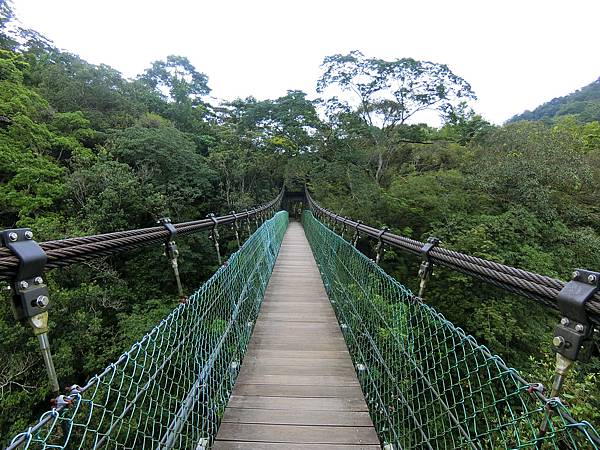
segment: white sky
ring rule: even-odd
[[[253,95],[259,99],[280,97],[289,89],[300,89],[312,96],[320,73],[319,66],[325,56],[357,49],[368,56],[386,59],[410,57],[448,64],[455,73],[469,81],[480,99],[472,106],[488,120],[501,123],[516,114],[558,96],[568,94],[600,77],[599,0],[409,0],[386,1],[382,0],[303,0],[299,1],[279,0],[160,1],[148,0],[13,0],[14,8],[23,25],[41,32],[59,47],[79,55],[91,63],[106,63],[129,77],[139,74],[153,61],[174,54],[187,56],[198,70],[207,74],[213,96],[224,99]]]

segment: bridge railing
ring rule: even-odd
[[[559,398],[546,398],[539,384],[529,383],[503,361],[414,295],[348,242],[316,219],[309,210],[303,216],[305,231],[352,357],[373,421],[385,449],[515,449],[526,448],[581,449],[600,448],[600,437],[589,423],[576,421]]]
[[[175,224],[167,217],[158,220],[161,226],[44,242],[38,244],[33,238],[33,231],[27,228],[3,230],[0,233],[0,280],[9,278],[13,309],[15,319],[29,326],[38,340],[52,391],[57,396],[59,392],[59,383],[50,349],[48,315],[51,304],[51,297],[43,276],[45,271],[52,268],[61,267],[101,257],[125,252],[135,248],[164,242],[165,254],[169,260],[174,272],[180,298],[185,299],[178,268],[178,252],[175,238],[210,229],[210,238],[216,251],[219,265],[222,263],[220,250],[218,226],[223,225],[231,225],[240,248],[240,226],[246,225],[248,235],[251,234],[250,220],[254,219],[256,228],[279,209],[284,193],[283,188],[273,200],[256,208],[239,213],[232,212],[227,215],[217,217],[211,213],[205,219]]]
[[[420,255],[422,259],[419,274],[421,279],[418,297],[422,299],[426,284],[436,264],[474,277],[513,293],[530,298],[560,313],[560,318],[555,328],[552,343],[556,356],[554,380],[550,392],[550,397],[556,397],[560,394],[565,378],[575,361],[586,361],[590,359],[593,348],[594,330],[600,326],[600,273],[582,269],[573,270],[571,281],[567,282],[440,247],[438,238],[430,238],[426,243],[391,233],[386,229],[380,230],[334,213],[317,204],[306,189],[306,195],[309,206],[316,216],[329,223],[334,228],[341,225],[343,235],[349,229],[355,231],[352,240],[355,247],[361,234],[378,240],[376,262],[380,260],[385,244],[414,255]]]
[[[207,449],[215,435],[224,409],[241,365],[253,328],[288,222],[287,212],[278,212],[270,219],[265,221],[210,279],[150,332],[101,373],[91,378],[84,387],[74,387],[72,394],[61,399],[61,406],[45,413],[37,424],[14,438],[7,449],[26,448],[36,449],[99,448]]]
[[[43,267],[46,270],[53,268],[62,267],[103,256],[107,256],[128,251],[139,247],[162,243],[170,239],[172,235],[165,226],[161,226],[121,231],[97,235],[56,240],[38,243],[48,258]],[[173,224],[173,228],[177,236],[184,236],[211,229],[215,226],[240,224],[244,221],[255,220],[263,221],[277,211],[285,192],[281,190],[277,197],[265,204],[237,213],[231,213],[226,215]],[[21,262],[17,255],[9,248],[0,247],[0,279],[12,279],[16,274]]]
[[[440,265],[482,280],[511,292],[534,300],[555,310],[559,310],[558,295],[567,283],[561,280],[458,252],[435,245],[427,252],[428,260],[433,264]],[[404,252],[418,256],[423,256],[427,243],[391,233],[385,230],[375,228],[358,221],[337,214],[321,206],[306,192],[309,205],[317,217],[340,226],[349,233],[354,232],[371,238],[391,247],[397,248]],[[600,291],[596,291],[586,303],[585,308],[591,321],[600,325]]]

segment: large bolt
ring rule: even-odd
[[[584,326],[582,324],[578,324],[575,326],[575,330],[580,333],[584,331]]]
[[[568,318],[567,317],[563,317],[560,322],[562,326],[568,326],[570,322]]]
[[[10,232],[8,236],[10,241],[14,242],[17,241],[18,237],[17,233],[13,232]]]
[[[562,348],[563,347],[565,343],[565,339],[561,336],[555,336],[553,339],[552,344],[553,342],[554,347],[558,348]]]
[[[29,283],[26,281],[21,281],[20,284],[20,288],[23,289],[27,289],[29,287]]]
[[[43,295],[39,295],[35,301],[35,306],[40,307],[38,308],[43,308],[47,306],[49,302],[49,300],[48,296]]]
[[[25,232],[25,238],[29,240],[31,240],[33,237],[33,233],[29,230]]]
[[[37,277],[36,276],[34,280],[35,284],[39,285],[43,283],[43,278],[40,276]]]
[[[596,282],[596,276],[592,274],[590,274],[587,279],[590,284]]]

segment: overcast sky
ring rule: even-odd
[[[139,74],[153,61],[174,54],[187,56],[200,72],[207,73],[214,97],[229,99],[252,95],[260,99],[281,97],[289,89],[300,89],[313,96],[323,57],[358,49],[368,56],[389,59],[409,57],[447,64],[458,75],[470,82],[479,99],[473,106],[488,120],[499,124],[514,115],[557,96],[568,94],[600,77],[599,0],[428,0],[393,1],[371,0],[358,1],[346,0],[272,0],[167,1],[141,0],[12,0],[15,10],[23,25],[41,32],[59,47],[79,55],[91,63],[106,63],[129,77]]]

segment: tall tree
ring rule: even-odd
[[[161,110],[154,111],[174,121],[183,131],[198,132],[203,132],[203,120],[209,107],[200,99],[204,96],[209,94],[208,78],[204,73],[198,72],[191,62],[186,57],[170,55],[163,61],[155,61],[137,80],[160,96],[166,103]]]
[[[352,111],[357,114],[366,126],[366,130],[374,144],[377,163],[375,178],[380,184],[389,156],[396,145],[404,140],[402,136],[402,127],[418,113],[427,110],[433,110],[443,113],[462,101],[476,98],[469,83],[452,72],[447,65],[405,58],[390,61],[374,58],[368,58],[358,51],[353,51],[346,55],[338,54],[326,57],[322,65],[323,73],[317,84],[317,89],[320,94],[332,87],[350,95],[345,101],[334,97],[333,102],[339,106],[339,110],[345,112]]]

